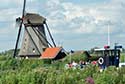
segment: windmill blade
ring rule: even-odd
[[[23,8],[22,15],[22,19],[19,26],[18,34],[15,47],[14,53],[13,57],[15,58],[17,54],[17,49],[18,45],[21,32],[23,22],[23,18],[25,14],[26,1],[27,0],[24,0]]]
[[[38,30],[35,30],[35,28],[33,27],[32,28],[35,33],[38,37],[40,39],[41,42],[43,41],[41,39],[39,35],[40,34],[51,47],[54,47],[51,45],[52,44],[47,41],[46,37],[41,33]],[[39,32],[37,33],[37,32]],[[37,31],[37,32],[36,31]],[[38,33],[39,33],[39,34]]]
[[[23,8],[22,17],[23,18],[25,14],[25,10],[26,4],[26,0],[24,0]]]
[[[54,47],[56,47],[56,44],[53,38],[48,26],[46,22],[45,21],[45,25],[49,34],[51,40],[52,40]]]

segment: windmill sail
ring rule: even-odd
[[[24,16],[23,21],[23,23],[25,27],[24,32],[23,41],[18,55],[21,56],[40,56],[43,51],[48,47],[48,43],[46,37],[44,25],[46,19],[43,17],[37,14],[28,13]]]

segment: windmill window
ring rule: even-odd
[[[24,40],[27,41],[27,39]]]
[[[35,48],[33,48],[33,53],[35,53]]]
[[[27,41],[26,43],[27,39],[24,39],[24,43],[26,46]]]
[[[23,48],[23,52],[25,52],[26,48],[24,46]]]

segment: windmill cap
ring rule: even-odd
[[[40,14],[30,13],[26,13],[26,14],[23,19],[23,23],[27,25],[28,23],[28,19],[32,25],[40,25],[45,23],[46,19],[42,16],[38,15]]]

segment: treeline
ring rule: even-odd
[[[0,56],[7,56],[11,57],[13,55],[14,49],[11,49],[0,53]]]

